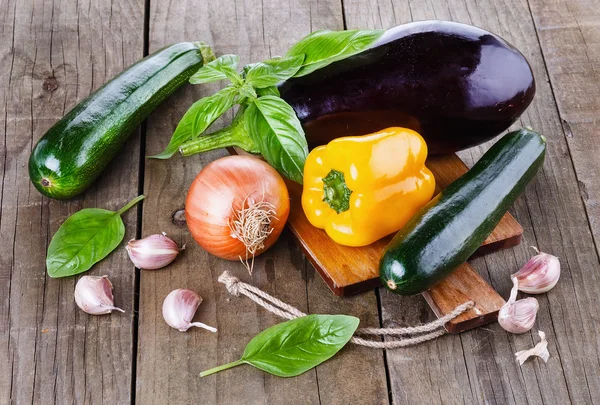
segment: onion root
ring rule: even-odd
[[[254,257],[257,251],[264,249],[264,242],[273,231],[271,224],[272,220],[275,219],[276,210],[274,205],[268,201],[264,201],[257,202],[253,199],[247,197],[244,201],[241,209],[235,210],[234,215],[230,224],[231,236],[241,241],[246,248],[246,256],[244,260],[240,255],[240,260],[246,267],[251,275],[252,274],[254,262]],[[249,254],[252,258],[249,264]]]

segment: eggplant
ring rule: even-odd
[[[479,28],[464,24],[444,21],[421,21],[398,26],[387,30],[378,41],[367,50],[329,65],[302,77],[289,80],[280,85],[281,97],[291,104],[303,125],[310,148],[324,144],[338,137],[362,135],[393,126],[407,127],[420,133],[427,142],[430,154],[450,153],[480,144],[502,133],[525,111],[535,95],[535,82],[531,68],[524,56],[515,48],[498,36]]]

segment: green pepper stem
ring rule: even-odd
[[[132,207],[142,200],[146,198],[145,197],[144,195],[140,195],[128,203],[123,207],[119,210],[117,212],[118,215],[120,215],[127,211]]]
[[[347,187],[343,173],[333,169],[322,179],[324,195],[323,201],[327,203],[331,208],[335,210],[338,214],[347,211],[350,207],[350,198],[352,191]]]
[[[244,362],[242,359],[229,363],[204,371],[200,373],[200,377],[204,377],[221,371],[227,369],[235,367],[244,364]]]

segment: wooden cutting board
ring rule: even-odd
[[[297,183],[287,182],[291,201],[291,207],[288,225],[309,260],[335,295],[342,296],[354,294],[372,289],[380,285],[378,274],[378,263],[384,249],[390,240],[391,236],[365,247],[349,247],[340,245],[332,241],[323,230],[313,227],[308,221],[302,209],[300,200],[302,189]],[[470,300],[475,301],[475,307],[446,325],[446,329],[453,334],[492,322],[497,319],[497,312],[505,302],[497,293],[469,264],[465,263],[442,282],[423,294],[435,314],[440,317],[448,313],[458,305]],[[523,230],[519,223],[508,212],[492,233],[474,255],[483,255],[501,249],[514,246],[520,243]],[[455,154],[440,156],[433,156],[428,159],[427,166],[435,175],[437,192],[446,187],[469,169]]]

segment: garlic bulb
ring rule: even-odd
[[[96,315],[109,314],[114,310],[126,312],[122,309],[114,306],[114,300],[112,292],[113,287],[107,275],[101,277],[95,276],[84,276],[79,279],[76,285],[74,295],[75,301],[78,307],[88,314]]]
[[[155,234],[139,240],[130,240],[126,247],[129,257],[136,267],[145,270],[153,270],[162,268],[173,262],[182,249],[179,249],[177,244],[164,234]]]
[[[182,332],[186,331],[193,326],[203,328],[215,333],[217,329],[200,322],[190,322],[202,300],[195,292],[185,289],[177,289],[168,294],[163,303],[162,311],[164,319],[168,325]]]
[[[557,257],[546,253],[541,253],[535,248],[538,254],[534,256],[516,273],[510,277],[517,277],[520,291],[531,294],[538,294],[546,292],[553,288],[559,280],[560,274],[560,263]]]
[[[513,277],[513,286],[509,300],[503,306],[499,311],[498,322],[502,328],[511,333],[520,334],[529,331],[534,325],[539,307],[538,301],[534,298],[530,297],[516,301],[516,296],[518,292],[518,280]]]

